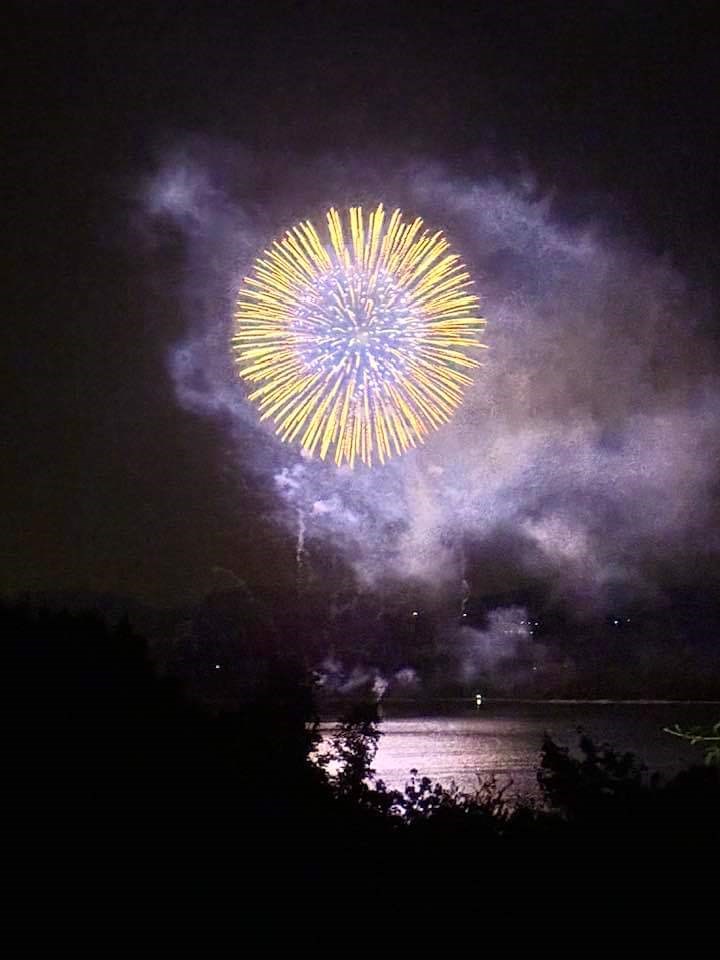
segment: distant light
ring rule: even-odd
[[[615,625],[618,625],[620,621],[618,619],[614,619],[614,621],[613,621]]]
[[[412,614],[413,617],[417,617],[418,615],[418,611],[413,611]]]
[[[466,618],[468,615],[465,611],[462,615],[463,618]]]
[[[218,670],[221,668],[220,664],[215,664],[215,669]]]

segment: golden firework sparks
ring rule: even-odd
[[[306,453],[326,459],[330,453],[337,465],[382,462],[422,443],[429,433],[450,419],[472,381],[470,373],[480,363],[468,350],[484,346],[478,338],[485,321],[477,315],[478,305],[469,274],[441,232],[429,233],[420,218],[405,223],[398,209],[388,217],[381,204],[366,217],[360,207],[350,207],[346,225],[334,208],[327,213],[327,241],[308,220],[295,226],[263,253],[244,281],[237,298],[233,344],[239,375],[253,387],[248,397],[258,407],[262,419],[271,419],[281,440],[298,443]]]

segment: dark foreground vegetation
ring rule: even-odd
[[[154,674],[142,640],[126,625],[110,629],[99,619],[8,608],[1,613],[4,646],[3,699],[8,711],[5,792],[10,802],[12,885],[34,905],[69,898],[75,911],[94,913],[102,903],[132,914],[135,900],[143,896],[155,911],[200,911],[200,902],[239,918],[252,915],[256,903],[278,910],[307,903],[314,917],[338,903],[359,917],[403,900],[435,902],[449,896],[487,905],[495,900],[516,905],[543,897],[590,896],[588,883],[601,879],[607,893],[623,890],[636,903],[639,892],[664,891],[675,898],[690,891],[697,911],[702,892],[715,890],[720,840],[720,769],[698,753],[698,765],[665,783],[647,775],[636,759],[582,739],[577,755],[545,740],[538,777],[543,801],[515,799],[500,784],[485,783],[471,796],[412,774],[404,794],[390,790],[372,776],[372,762],[380,731],[371,705],[357,704],[337,727],[329,763],[313,761],[318,735],[312,690],[292,662],[268,662],[250,697],[233,712],[214,713],[189,701],[173,683]]]

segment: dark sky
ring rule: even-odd
[[[202,416],[180,401],[167,354],[207,317],[214,284],[188,282],[221,258],[206,236],[200,255],[191,253],[194,227],[172,217],[148,227],[147,198],[179,155],[213,183],[198,231],[240,217],[261,238],[323,196],[314,171],[326,165],[340,183],[400,183],[421,163],[441,172],[433,183],[505,184],[510,198],[518,182],[549,204],[548,220],[571,232],[601,221],[610,263],[627,271],[673,269],[682,277],[682,298],[695,304],[680,319],[668,317],[668,339],[685,345],[653,362],[653,400],[630,394],[611,416],[609,400],[626,382],[620,377],[598,398],[583,399],[582,377],[564,384],[574,415],[592,417],[608,450],[631,415],[662,412],[652,424],[708,437],[701,455],[689,444],[687,458],[707,458],[688,495],[705,501],[700,516],[693,504],[654,554],[644,526],[638,576],[713,591],[717,578],[713,402],[696,430],[683,418],[695,403],[694,382],[710,383],[716,372],[717,314],[712,305],[720,265],[718,41],[711,3],[658,4],[653,2],[432,4],[351,2],[347,3],[15,3],[5,35],[4,266],[1,565],[3,591],[83,588],[170,602],[201,593],[211,585],[215,567],[228,568],[262,590],[291,579],[292,532],[273,519],[278,494],[257,469],[257,442],[236,428],[228,411]],[[488,540],[473,532],[477,557],[499,549],[507,575],[539,569],[526,549],[571,535],[556,502],[549,517],[546,496],[522,514],[522,540],[499,524]],[[557,397],[535,389],[532,409],[562,422]],[[510,284],[514,268],[501,248],[493,254],[498,276]],[[617,358],[597,352],[590,374],[597,381]],[[457,213],[456,233],[472,248],[471,231]],[[675,281],[662,277],[661,313]],[[432,208],[443,218],[443,200],[433,186]],[[666,470],[658,487],[664,496],[673,486]],[[672,323],[694,327],[687,343]],[[608,514],[619,530],[628,519]],[[228,205],[216,200],[220,182]],[[567,352],[557,362],[568,371]]]

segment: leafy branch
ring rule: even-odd
[[[705,760],[707,764],[720,763],[720,720],[711,728],[693,727],[686,729],[682,729],[679,724],[664,728],[664,732],[688,741],[693,745],[705,745]]]

